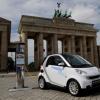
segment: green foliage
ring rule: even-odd
[[[27,69],[29,70],[27,71],[33,72],[35,69],[35,64],[36,63],[32,62],[30,64],[29,62]]]
[[[7,72],[10,72],[15,71],[15,64],[14,60],[10,57],[8,57],[8,61]]]

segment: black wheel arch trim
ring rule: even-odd
[[[45,80],[43,76],[42,75],[38,77],[38,81],[41,77],[42,78]]]
[[[67,88],[69,83],[69,82],[73,80],[77,82],[80,88],[81,88],[80,84],[79,83],[76,79],[72,78],[68,80],[66,86]]]

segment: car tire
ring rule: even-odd
[[[38,82],[39,88],[44,89],[46,89],[46,82],[44,78],[42,77],[41,76],[38,80]]]
[[[76,80],[72,80],[70,81],[69,81],[68,85],[68,89],[71,95],[75,96],[79,96],[81,92],[81,89],[79,84]]]

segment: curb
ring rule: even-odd
[[[1,75],[0,73],[0,78],[9,77],[16,77],[16,73],[2,73]],[[25,72],[25,76],[37,76],[38,74],[38,72]]]
[[[16,73],[2,73],[4,74],[0,74],[0,78],[9,77],[15,77],[16,75]]]

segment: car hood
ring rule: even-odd
[[[97,67],[90,67],[88,68],[74,68],[82,71],[83,71],[87,73],[86,75],[88,76],[95,75],[93,76],[97,75],[100,75],[100,73]]]

